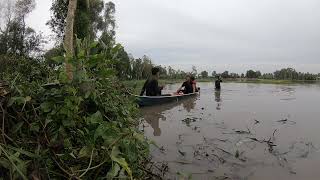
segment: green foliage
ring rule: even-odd
[[[0,176],[6,179],[30,179],[46,179],[51,178],[55,179],[74,178],[88,179],[119,178],[130,179],[143,177],[146,173],[141,170],[149,152],[148,143],[136,127],[139,122],[135,120],[137,111],[136,105],[129,100],[121,83],[117,82],[114,77],[114,72],[110,66],[118,54],[119,46],[115,46],[109,51],[103,51],[98,54],[91,54],[91,48],[95,48],[97,43],[91,44],[86,41],[78,41],[75,59],[68,59],[73,66],[74,80],[70,82],[65,77],[64,65],[60,66],[52,75],[57,79],[56,83],[44,84],[31,77],[16,76],[16,80],[9,81],[10,96],[0,97],[1,112],[0,117],[4,118],[3,135],[0,139]],[[64,58],[54,58],[58,61]]]
[[[259,71],[248,70],[246,73],[246,77],[249,78],[259,78],[261,76],[261,72]]]
[[[52,71],[37,59],[28,58],[16,56],[2,55],[0,55],[0,79],[14,79],[18,76],[23,79],[23,80],[28,82],[35,81],[42,82],[46,80],[50,77],[49,76]]]
[[[102,35],[105,31],[107,23],[105,18],[106,14],[107,7],[108,3],[104,4],[103,0],[78,0],[74,27],[75,33],[79,39],[89,38],[93,39],[97,38],[97,32],[101,32]],[[67,15],[69,0],[53,0],[51,8],[52,15],[50,20],[47,23],[55,34],[57,35],[58,39],[62,40],[64,33],[66,23],[65,19]],[[89,7],[88,3],[89,1]]]
[[[32,54],[37,53],[41,51],[41,46],[44,42],[42,34],[36,32],[31,28],[26,25],[25,21],[25,17],[34,9],[35,5],[35,0],[18,0],[16,1],[7,1],[6,4],[3,15],[4,15],[3,19],[5,19],[4,23],[0,27],[0,54],[24,56],[26,57]]]
[[[202,79],[203,78],[207,78],[209,76],[207,71],[202,71],[201,74]]]
[[[316,80],[318,76],[319,75],[308,73],[297,72],[295,69],[291,68],[286,68],[279,70],[275,72],[274,73],[274,77],[275,79],[290,80]]]

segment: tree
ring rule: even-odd
[[[102,34],[100,38],[100,41],[104,42],[107,45],[112,46],[115,42],[115,25],[116,27],[115,18],[115,12],[116,12],[115,8],[115,4],[112,2],[108,2],[105,6],[104,16],[103,17],[104,21],[102,23]]]
[[[164,67],[160,65],[161,66],[156,66],[158,67],[160,71],[159,70],[160,74],[160,77],[163,78],[167,78],[168,76],[166,67]]]
[[[276,79],[293,80],[315,80],[317,79],[317,75],[316,74],[308,73],[297,72],[295,69],[291,68],[283,68],[283,69],[275,71],[273,74],[273,77]]]
[[[265,79],[273,79],[274,78],[272,73],[266,73],[262,75],[262,78]]]
[[[77,36],[77,38],[81,39],[88,38],[92,40],[96,39],[98,34],[102,34],[102,33],[106,26],[105,17],[106,16],[105,7],[103,0],[78,0],[75,16],[74,25],[74,32]],[[69,0],[53,0],[52,3],[51,9],[50,9],[52,13],[51,18],[47,23],[52,30],[56,35],[59,41],[63,39],[66,25],[66,20],[68,9]]]
[[[105,5],[103,0],[78,0],[75,16],[74,25],[74,32],[77,36],[77,38],[82,39],[86,38],[92,41],[96,39],[100,39],[106,44],[113,41],[112,45],[115,45],[115,20],[115,4],[111,2],[107,2]],[[58,40],[62,40],[63,36],[64,36],[66,23],[65,19],[67,16],[69,0],[53,0],[51,8],[52,13],[51,18],[47,23],[58,38]]]
[[[66,71],[68,79],[71,80],[73,79],[72,65],[68,62],[69,58],[73,58],[75,54],[74,53],[74,31],[74,21],[75,13],[77,5],[77,0],[69,0],[67,17],[66,18],[66,31],[64,41],[64,47],[66,52],[66,56],[68,57],[65,58],[66,62]]]
[[[246,78],[259,78],[261,76],[261,72],[259,71],[248,70],[246,73]]]
[[[229,72],[228,71],[224,71],[221,75],[222,78],[229,78]]]
[[[262,76],[261,72],[259,71],[254,72],[256,73],[256,78],[258,78]]]
[[[216,71],[213,71],[211,75],[213,76],[211,77],[215,77],[217,75]]]
[[[117,55],[117,59],[114,63],[113,61],[113,66],[114,66],[117,72],[117,77],[121,78],[119,79],[124,79],[128,78],[130,71],[130,60],[128,55],[124,48],[124,47],[121,46],[118,51]]]
[[[151,75],[151,71],[153,67],[152,61],[151,60],[148,56],[144,55],[142,58],[142,66],[141,77],[145,79],[149,77]]]
[[[196,66],[192,66],[192,70],[191,75],[195,76],[196,77],[198,73],[197,74],[197,70]]]
[[[8,54],[22,56],[30,56],[34,52],[41,52],[41,46],[44,42],[42,35],[37,33],[30,27],[26,26],[25,19],[30,12],[35,8],[35,0],[16,0],[18,1],[11,0],[7,0],[6,4],[2,4],[3,13],[1,19],[5,22],[0,25],[0,54]]]
[[[52,59],[55,57],[62,56],[64,52],[64,49],[62,45],[54,47],[49,50],[44,54],[44,58],[46,63],[49,67],[53,68],[61,64],[59,64]]]
[[[206,71],[202,71],[201,73],[201,77],[204,78],[208,78],[208,72]]]
[[[233,79],[238,78],[241,77],[236,73],[230,73],[229,78],[235,78]]]
[[[66,31],[64,35],[64,47],[66,51],[67,56],[72,57],[74,56],[74,45],[73,47],[74,41],[74,24],[75,14],[77,6],[77,0],[69,0],[68,9],[66,19]]]

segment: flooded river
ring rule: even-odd
[[[142,128],[146,136],[154,141],[160,148],[152,147],[153,162],[166,162],[168,166],[168,171],[164,179],[174,179],[178,177],[192,176],[192,179],[217,179],[280,180],[284,179],[299,180],[303,179],[310,180],[320,180],[320,86],[316,84],[310,85],[280,85],[260,84],[222,83],[222,90],[216,92],[212,83],[197,83],[201,88],[201,94],[196,97],[173,103],[158,106],[141,108],[141,113],[143,117],[143,123]],[[170,85],[166,87],[166,91],[171,92],[175,91],[179,85]]]

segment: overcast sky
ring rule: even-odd
[[[140,57],[145,54],[152,58],[155,63],[174,66],[181,69],[188,70],[194,65],[198,66],[200,70],[217,71],[229,70],[235,72],[242,72],[250,67],[265,72],[271,72],[282,67],[293,67],[300,71],[320,72],[320,0],[314,0],[133,0],[113,0],[116,5],[117,29],[117,40],[124,45],[127,51],[136,57]],[[45,25],[50,16],[49,8],[52,0],[37,0],[37,8],[29,17],[28,21],[31,26],[49,35],[50,31]]]

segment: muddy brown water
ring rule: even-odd
[[[297,180],[320,180],[320,84],[306,85],[281,85],[259,84],[224,83],[221,91],[215,91],[212,83],[198,83],[201,88],[201,92],[199,96],[181,101],[157,106],[141,108],[141,113],[143,117],[143,125],[141,125],[146,137],[152,139],[160,148],[152,147],[152,157],[154,162],[167,162],[169,169],[164,179],[175,179],[183,176],[177,174],[191,175],[193,179],[221,179],[276,180],[288,179]],[[177,90],[178,84],[166,86],[166,91],[171,92]]]

